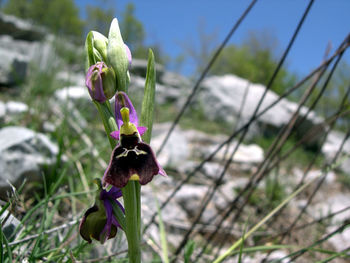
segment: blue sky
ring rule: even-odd
[[[146,44],[158,43],[167,55],[174,57],[184,52],[180,43],[198,44],[198,26],[204,21],[204,30],[208,32],[217,31],[217,45],[226,35],[250,2],[246,0],[226,1],[222,0],[208,1],[186,1],[182,0],[172,1],[136,0],[131,2],[135,4],[135,15],[143,24],[147,35]],[[323,58],[328,43],[332,44],[331,54],[350,31],[350,0],[316,0],[298,37],[287,59],[288,68],[292,71],[302,75],[306,74],[311,70],[319,65]],[[259,0],[233,37],[229,43],[240,44],[249,31],[270,31],[278,40],[280,46],[276,52],[280,54],[287,45],[307,5],[309,1],[297,0]],[[115,3],[117,12],[116,16],[120,15],[128,1],[124,0],[116,0],[109,3]],[[183,73],[188,74],[192,72],[194,65],[188,60],[183,69]],[[76,0],[77,4],[83,8],[87,3],[96,5],[96,1],[88,1]],[[350,62],[350,55],[345,55],[346,62]]]

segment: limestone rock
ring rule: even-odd
[[[38,41],[42,40],[47,32],[41,27],[35,26],[31,23],[27,21],[11,15],[7,15],[2,13],[0,13],[0,34],[5,35],[10,35],[15,38],[17,39],[21,39],[29,41]]]
[[[38,133],[23,127],[12,126],[3,128],[0,131],[0,181],[1,197],[6,198],[6,191],[10,189],[9,182],[16,187],[20,186],[25,178],[29,182],[37,181],[41,180],[41,173],[43,166],[54,164],[58,152],[58,148],[46,135]]]
[[[238,116],[241,111],[241,118],[240,125],[246,123],[252,116],[257,106],[265,91],[265,85],[251,83],[246,80],[233,75],[224,75],[222,76],[215,76],[209,77],[203,81],[201,90],[198,95],[197,103],[202,106],[202,108],[210,120],[221,120],[230,123],[234,123],[238,121]],[[273,134],[290,120],[294,112],[297,108],[299,104],[283,99],[257,119],[257,123],[262,131]],[[305,134],[310,128],[322,123],[322,119],[312,112],[308,116],[303,124],[298,129],[299,134]],[[279,98],[277,94],[272,91],[268,91],[260,107],[260,112]],[[303,107],[299,113],[298,118],[304,116],[308,110],[306,107]],[[317,136],[313,136],[310,142],[313,143]],[[324,128],[322,125],[320,128]]]
[[[175,167],[181,166],[189,157],[189,151],[188,142],[181,130],[176,128],[169,138],[165,146],[162,151],[157,157],[158,160],[162,166],[166,166]],[[155,153],[159,149],[170,127],[169,122],[164,124],[160,124],[153,127],[153,137],[151,141],[151,145]]]

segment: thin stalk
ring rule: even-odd
[[[122,190],[124,202],[126,222],[126,226],[125,231],[128,243],[128,250],[129,262],[133,263],[137,263],[141,262],[140,238],[140,228],[138,224],[139,222],[139,216],[140,212],[138,210],[138,205],[137,190],[136,190],[138,182],[130,180],[127,184]]]

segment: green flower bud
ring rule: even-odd
[[[107,61],[107,50],[108,40],[105,36],[98,32],[94,31],[90,31],[87,36],[85,43],[85,50],[87,54],[86,66],[86,70],[90,67],[98,62],[102,61],[106,63]]]
[[[119,27],[118,21],[115,17],[111,24],[109,32],[108,39],[107,55],[108,65],[111,65],[116,75],[117,81],[117,89],[120,91],[127,91],[128,77],[128,72],[129,60],[126,51],[125,45],[122,38]]]
[[[91,66],[88,70],[86,77],[86,85],[92,99],[100,102],[101,103],[105,102],[107,99],[111,99],[116,93],[116,81],[114,72],[112,67],[107,67],[104,62],[97,62],[96,64]]]

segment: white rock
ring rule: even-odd
[[[57,79],[63,81],[74,84],[75,85],[80,87],[84,87],[85,85],[85,78],[83,74],[68,72],[70,71],[61,71],[63,72],[59,72],[56,76]]]
[[[334,157],[338,151],[345,137],[345,134],[341,132],[337,131],[331,131],[328,135],[325,143],[323,144],[322,151],[328,161],[332,161]],[[348,138],[344,144],[342,149],[342,153],[346,155],[345,156],[341,156],[338,160],[339,160],[339,166],[336,168],[340,168],[343,172],[350,174],[350,139]]]
[[[221,76],[212,76],[205,79],[201,85],[202,89],[199,91],[197,102],[202,103],[203,109],[210,120],[222,120],[229,123],[234,123],[241,111],[241,123],[246,123],[252,116],[257,106],[265,91],[265,86],[259,84],[251,83],[247,80],[233,75],[225,75]],[[283,99],[263,114],[257,121],[265,129],[271,126],[276,129],[288,123],[299,104]],[[311,127],[317,124],[321,123],[322,119],[311,113],[303,124],[298,131],[303,134]],[[279,98],[277,94],[272,91],[268,91],[260,107],[260,112]],[[303,116],[308,111],[304,106],[298,116]],[[313,141],[316,137],[312,137]]]
[[[337,131],[331,131],[328,135],[326,141],[323,146],[322,149],[322,153],[330,160],[333,158],[339,149],[345,136],[345,134],[341,132]],[[345,143],[343,147],[343,152],[350,154],[350,139],[348,139]]]
[[[82,99],[87,100],[91,100],[91,98],[86,87],[78,86],[69,86],[71,87],[66,87],[62,89],[57,90],[55,93],[55,97],[59,100],[63,102],[69,99],[75,100]]]
[[[298,168],[294,168],[293,170],[293,174],[294,176],[288,178],[291,179],[294,181],[292,183],[295,185],[299,183],[302,179],[304,175],[304,171],[303,171]],[[321,174],[325,174],[320,170],[313,170],[309,171],[306,177],[306,181],[312,180],[316,177],[320,176]],[[336,176],[335,172],[331,171],[329,171],[324,182],[329,185],[334,184],[336,180]]]
[[[341,193],[337,193],[337,194],[329,196],[329,194],[328,193],[327,197],[322,199],[322,202],[315,205],[309,207],[310,214],[314,216],[316,219],[341,210],[349,206],[350,206],[350,194]],[[348,218],[350,218],[350,210],[347,210],[344,212],[336,215],[331,218],[331,222],[334,224],[338,222],[342,221]]]
[[[8,239],[13,235],[15,229],[21,224],[20,221],[6,210],[5,210],[3,214],[0,217],[0,219],[3,225],[3,229],[2,230],[5,235]],[[19,235],[19,233],[18,232],[15,236],[15,237]],[[0,205],[0,209],[2,208]]]
[[[58,146],[55,144],[47,137],[43,134],[38,133],[23,127],[5,127],[0,130],[0,193],[1,197],[6,197],[6,191],[11,189],[9,182],[16,187],[22,184],[23,180],[25,179],[29,182],[41,180],[43,166],[51,165],[55,163],[58,152]]]
[[[348,248],[350,243],[350,229],[349,227],[344,230],[344,231],[333,236],[328,240],[335,248],[338,252],[342,251]],[[338,228],[337,226],[327,227],[327,232],[330,233],[334,231]]]
[[[6,113],[9,114],[16,114],[23,113],[28,111],[28,107],[26,103],[15,101],[10,101],[6,103]]]
[[[248,145],[240,144],[240,145],[237,150],[233,157],[233,161],[235,162],[242,163],[258,163],[263,161],[264,157],[264,153],[263,149],[259,146],[255,144]],[[226,146],[222,147],[219,152],[215,155],[215,159],[218,160],[227,160],[229,159],[231,154],[236,147],[237,143],[238,142],[234,142],[230,144],[228,151],[226,150]],[[211,152],[215,150],[218,146],[217,145],[209,147],[208,152]]]
[[[183,133],[180,129],[176,128],[175,129],[169,138],[161,153],[157,156],[158,162],[163,166],[167,166],[174,167],[181,166],[189,157],[189,151],[188,142]],[[151,142],[152,147],[155,152],[159,149],[171,125],[167,123],[165,124],[158,124],[153,127],[153,136]]]
[[[3,119],[5,117],[6,111],[6,105],[2,102],[0,100],[0,119]]]

